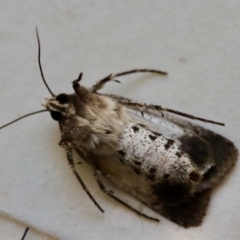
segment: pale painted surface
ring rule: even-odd
[[[84,72],[82,84],[90,86],[99,79],[109,74],[138,67],[158,68],[169,73],[168,77],[160,77],[156,75],[142,74],[121,78],[121,84],[113,83],[108,84],[103,92],[113,93],[145,102],[154,103],[202,117],[226,123],[226,127],[220,127],[209,124],[200,124],[227,137],[240,147],[239,126],[240,112],[239,108],[240,98],[240,60],[239,56],[240,46],[240,2],[236,0],[170,1],[109,1],[105,0],[59,1],[5,1],[1,0],[0,13],[0,104],[1,114],[0,125],[29,112],[40,109],[45,97],[50,97],[41,80],[37,63],[37,44],[34,27],[38,25],[42,46],[42,59],[45,76],[54,93],[72,92],[71,83],[78,75],[80,71]],[[0,138],[0,209],[5,211],[47,232],[55,233],[63,239],[126,239],[173,240],[177,239],[192,240],[234,240],[240,237],[240,208],[239,202],[240,194],[240,177],[239,164],[221,187],[214,192],[208,212],[201,227],[186,229],[182,228],[160,216],[161,221],[158,225],[140,218],[102,194],[95,183],[85,164],[81,164],[82,176],[93,194],[105,211],[104,215],[99,212],[79,185],[68,166],[64,152],[57,144],[60,138],[58,126],[51,119],[48,113],[42,113],[19,122],[1,131]],[[0,239],[5,239],[9,230],[9,239],[17,239],[26,227],[16,229],[16,235],[12,235],[13,229],[7,227],[10,221],[6,220],[4,231],[4,237],[0,235]],[[156,216],[150,209],[147,213]]]

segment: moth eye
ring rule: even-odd
[[[54,111],[50,111],[51,116],[54,120],[58,121],[62,118],[62,114],[60,112]]]
[[[68,95],[64,93],[63,93],[61,94],[60,94],[56,96],[56,100],[60,102],[59,103],[63,104],[68,103],[69,99]]]

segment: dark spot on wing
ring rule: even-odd
[[[156,167],[152,166],[154,167],[152,167],[149,169],[149,173],[154,174],[155,174],[157,170]]]
[[[156,177],[156,173],[157,171],[156,167],[152,166],[149,170],[148,174],[146,174],[146,177],[153,181],[154,181]]]
[[[183,154],[182,151],[178,151],[180,152],[176,152],[176,156],[180,158],[182,155]]]
[[[140,176],[141,172],[140,169],[133,167],[132,168],[138,176],[139,174]]]
[[[141,166],[142,164],[142,162],[136,161],[134,161],[134,164],[138,166]]]
[[[139,127],[137,126],[133,126],[132,128],[135,133],[139,131]]]
[[[167,142],[164,146],[166,150],[168,149],[174,144],[174,140],[170,139],[167,139]]]
[[[170,177],[170,174],[164,174],[163,179],[166,180]]]
[[[151,135],[149,135],[149,137],[152,141],[156,140],[157,136]]]
[[[147,175],[147,178],[151,180],[151,181],[155,181],[156,176],[154,174],[152,175]]]
[[[121,157],[125,157],[126,153],[124,151],[120,150],[117,152],[119,153]]]

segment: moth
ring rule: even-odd
[[[61,138],[59,145],[66,150],[68,161],[76,177],[90,198],[100,211],[105,212],[91,194],[76,170],[72,152],[74,150],[91,166],[98,185],[103,192],[136,213],[151,220],[159,220],[141,212],[122,200],[110,189],[105,186],[105,182],[109,181],[158,213],[172,221],[186,228],[200,225],[206,213],[212,190],[219,185],[235,165],[238,155],[238,151],[232,142],[220,135],[188,121],[176,115],[215,124],[224,125],[224,124],[152,104],[142,104],[136,101],[112,94],[102,94],[98,91],[107,83],[127,74],[140,73],[149,73],[166,75],[166,72],[150,69],[137,69],[109,75],[99,81],[90,88],[86,88],[80,84],[82,73],[72,82],[74,93],[70,94],[63,93],[56,95],[51,91],[44,77],[40,59],[41,50],[39,36],[36,28],[38,44],[38,60],[42,79],[52,96],[43,105],[45,109],[28,114],[3,126],[4,127],[27,116],[41,112],[49,111],[53,119],[58,122],[61,133]]]

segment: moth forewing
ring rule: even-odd
[[[164,114],[164,118],[161,114],[146,111],[144,114],[144,119],[140,117],[138,111],[131,110],[131,114],[137,121],[149,126],[158,132],[163,132],[167,138],[171,139],[179,143],[183,152],[187,153],[192,161],[202,173],[202,179],[196,187],[194,194],[191,196],[189,195],[188,200],[184,203],[173,206],[162,205],[160,208],[147,204],[150,208],[154,209],[171,220],[185,227],[193,226],[197,226],[201,224],[202,220],[206,213],[211,194],[211,190],[224,180],[235,164],[238,158],[238,151],[232,142],[222,136],[211,131],[182,119],[168,114]],[[177,196],[179,194],[177,189]]]

